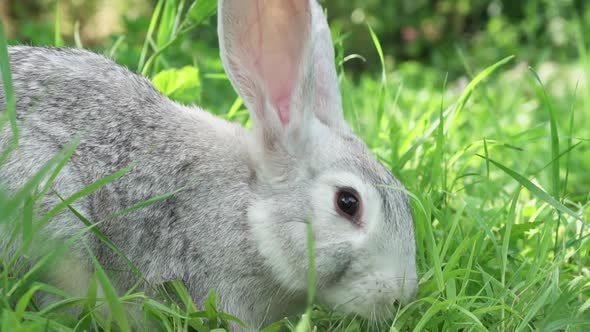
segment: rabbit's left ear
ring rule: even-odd
[[[219,0],[218,24],[221,54],[225,69],[234,87],[242,98],[250,111],[253,121],[253,127],[265,140],[280,139],[281,133],[291,130],[304,131],[311,126],[310,121],[312,115],[328,126],[343,129],[348,128],[343,118],[341,100],[334,60],[334,51],[326,18],[319,4],[314,0]]]
[[[343,130],[348,130],[348,127],[343,117],[342,109],[341,94],[335,66],[335,55],[330,31],[326,17],[321,7],[315,0],[311,0],[312,24],[311,62],[312,70],[310,82],[314,87],[314,112],[317,118],[326,125]]]

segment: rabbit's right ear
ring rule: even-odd
[[[225,70],[232,84],[249,110],[252,121],[252,128],[259,147],[272,154],[265,155],[272,158],[271,164],[286,156],[274,152],[284,151],[289,155],[305,155],[322,133],[319,123],[338,131],[350,131],[343,117],[340,93],[334,60],[334,50],[326,17],[316,0],[219,0],[218,11],[218,33],[221,56]]]
[[[299,88],[299,80],[308,73],[302,73],[303,56],[308,50],[312,21],[309,0],[220,0],[218,7],[218,31],[221,56],[225,69],[232,84],[250,111],[254,130],[265,137],[280,136],[297,116],[299,121],[303,116],[302,109],[297,115],[292,112],[294,95]]]

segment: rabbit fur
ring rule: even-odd
[[[73,203],[74,208],[95,223],[146,199],[181,189],[168,199],[102,223],[99,228],[140,269],[149,283],[183,280],[195,302],[201,304],[211,289],[217,292],[221,310],[240,318],[254,330],[287,316],[298,314],[305,308],[307,291],[307,219],[312,223],[315,245],[318,302],[340,311],[370,317],[386,316],[395,301],[406,301],[414,295],[417,285],[413,223],[407,197],[401,184],[379,163],[344,120],[329,28],[324,13],[316,0],[219,0],[218,28],[221,58],[230,81],[250,111],[253,129],[249,130],[199,109],[178,104],[161,95],[146,79],[100,55],[83,50],[20,46],[9,47],[9,52],[21,145],[0,168],[0,183],[9,190],[16,190],[46,162],[74,139],[79,138],[78,147],[53,184],[52,190],[41,203],[39,215],[60,202],[55,193],[66,198],[93,182],[136,162],[131,172]],[[65,286],[84,292],[93,268],[84,248],[88,245],[122,292],[135,281],[125,262],[95,237],[87,234],[71,249],[79,271]],[[58,239],[67,239],[86,227],[71,211],[63,211],[47,224],[44,232]],[[335,197],[341,188],[352,188],[358,193],[362,206],[359,219],[355,223],[336,212]],[[7,148],[12,134],[8,127],[0,134],[0,148]],[[4,95],[0,93],[0,110],[6,106]],[[68,275],[67,267],[56,267],[56,271]]]

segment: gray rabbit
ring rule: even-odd
[[[380,318],[389,314],[394,302],[411,300],[417,288],[413,223],[407,198],[401,184],[375,158],[344,121],[330,33],[324,13],[316,0],[219,0],[218,31],[222,61],[231,82],[249,110],[252,121],[251,131],[197,108],[178,105],[160,94],[149,81],[103,57],[83,50],[16,46],[9,48],[20,133],[20,147],[0,169],[0,181],[13,191],[69,142],[79,136],[79,146],[52,186],[55,192],[65,198],[93,182],[136,162],[136,166],[126,175],[76,202],[73,206],[91,221],[99,221],[138,202],[183,188],[169,199],[102,223],[99,228],[137,265],[150,283],[183,279],[196,303],[202,303],[211,289],[217,290],[221,310],[243,319],[253,330],[305,309],[307,290],[307,220],[312,222],[315,244],[318,302],[342,312]],[[61,271],[67,276],[64,287],[84,292],[92,270],[84,242],[109,271],[119,290],[128,287],[134,281],[123,260],[94,237],[88,235],[72,250],[78,272]],[[86,227],[70,210],[53,218],[46,226],[46,233],[58,239],[68,238]],[[40,207],[45,211],[60,200],[51,192]],[[12,132],[4,130],[0,137],[0,148],[6,146]],[[5,97],[0,94],[0,109],[5,109]]]

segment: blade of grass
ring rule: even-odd
[[[158,23],[158,22],[165,0],[159,0],[152,14],[152,15],[144,43],[141,53],[137,69],[137,71],[142,72],[144,71],[145,62],[149,48],[150,41]]]
[[[573,145],[574,128],[575,108],[575,100],[576,102],[578,87],[579,89],[580,79],[576,83],[575,89],[572,98],[572,103],[570,107],[570,115],[568,132],[567,145],[567,151],[573,150],[572,149],[579,144]],[[564,180],[563,189],[564,190],[563,195],[566,194],[565,190],[566,190],[569,178],[570,168],[569,166],[571,161],[571,154],[567,153],[565,164],[566,165],[565,176]]]
[[[167,199],[186,188],[181,188],[181,189],[168,193],[154,197],[136,204],[132,206],[120,211],[97,223],[93,223],[84,216],[71,205],[67,204],[68,209],[81,221],[87,226],[89,230],[93,233],[114,252],[126,261],[128,265],[131,269],[138,277],[142,277],[143,275],[139,269],[132,262],[105,234],[96,227],[101,223],[111,220],[115,218],[148,206]],[[55,193],[63,203],[63,202],[67,201],[57,193]]]
[[[41,285],[37,284],[38,285],[33,285],[24,295],[20,297],[15,308],[15,316],[17,320],[17,321],[21,321],[23,317],[25,311],[29,305],[35,293],[39,291],[41,289]]]
[[[46,194],[53,184],[56,178],[65,166],[69,161],[80,143],[79,137],[73,140],[70,144],[69,148],[63,151],[63,156],[56,165],[52,173],[47,180],[43,189],[37,196],[36,201],[42,201]]]
[[[579,146],[581,146],[583,142],[576,142],[578,143],[568,146],[568,148],[560,152],[559,156],[557,156],[557,159],[560,159],[565,156],[567,160],[571,154],[570,152],[575,149]],[[531,172],[531,175],[535,175],[535,177],[539,173],[552,166],[553,165],[555,160],[551,160],[537,170]],[[565,183],[564,186],[560,186],[563,188],[565,187]]]
[[[48,161],[21,187],[19,191],[12,196],[10,201],[5,206],[1,204],[6,202],[0,202],[4,215],[9,216],[22,206],[22,204],[28,195],[36,189],[41,183],[45,177],[56,165],[60,164],[63,159],[67,158],[71,149],[75,149],[77,146],[77,141],[69,143],[57,154]]]
[[[55,216],[69,205],[95,191],[107,184],[112,182],[120,178],[126,174],[133,169],[136,165],[136,163],[133,163],[128,166],[112,174],[102,178],[98,180],[72,195],[53,208],[40,219],[36,224],[36,228],[39,229],[43,227],[49,220]]]
[[[541,79],[535,71],[531,67],[529,69],[539,85],[543,96],[543,101],[547,110],[549,118],[551,141],[551,155],[553,162],[551,166],[552,194],[555,199],[559,201],[560,187],[560,177],[559,154],[560,156],[559,147],[559,137],[555,112],[545,87]]]
[[[487,140],[488,139],[484,138],[483,142],[485,157],[486,157],[486,177],[489,182],[490,178],[490,164],[488,159],[487,158],[489,158],[489,152],[488,147]]]
[[[153,197],[141,202],[140,202],[111,215],[104,220],[111,220],[117,217],[137,210],[156,203],[167,199],[173,196],[182,191],[188,189],[184,187],[174,191]]]
[[[36,262],[25,274],[25,275],[18,279],[12,286],[5,294],[9,299],[11,297],[27,284],[31,283],[38,274],[58,257],[62,257],[65,252],[67,247],[71,245],[71,241],[67,241],[56,248],[49,252]]]
[[[528,189],[534,195],[547,203],[557,210],[564,213],[569,215],[583,223],[588,225],[587,221],[583,219],[574,212],[556,200],[550,195],[522,175],[496,161],[489,159],[490,162],[513,178],[517,181],[524,187]],[[477,154],[480,157],[485,159],[485,156]]]
[[[86,295],[86,300],[83,305],[82,310],[78,316],[78,322],[74,328],[78,331],[90,331],[91,329],[93,315],[92,314],[96,307],[97,293],[97,281],[96,274],[94,274],[90,281]]]
[[[176,16],[175,16],[171,32],[171,36],[173,36],[177,35],[177,32],[180,26],[184,23],[183,18],[183,14],[185,14],[184,10],[185,4],[185,0],[181,0],[179,4],[176,9]],[[184,15],[186,21],[186,19],[187,15]]]
[[[80,34],[80,21],[77,20],[74,25],[74,40],[76,48],[84,48]]]
[[[311,218],[308,218],[307,224],[308,252],[308,299],[307,303],[308,307],[308,311],[312,307],[315,299],[316,285],[315,259],[315,250],[314,248],[315,244],[315,240],[313,228]]]
[[[151,39],[145,39],[149,47],[150,43],[155,52],[146,60],[144,65],[140,68],[142,75],[147,76],[151,68],[161,54],[180,39],[184,35],[196,27],[200,25],[208,18],[215,13],[217,6],[216,1],[208,0],[202,0],[194,3],[192,7],[189,9],[187,17],[194,19],[192,23],[186,18],[182,23],[178,24],[178,19],[184,5],[184,1],[180,3],[173,26],[170,30],[170,36],[168,39],[164,39],[154,44]],[[166,27],[171,24],[167,18],[163,16],[160,20],[160,27]],[[197,18],[192,18],[192,14],[197,15]],[[193,10],[197,10],[197,12],[193,14]],[[185,27],[179,30],[179,27],[184,27]],[[212,6],[213,11],[210,11]]]
[[[61,27],[60,2],[61,1],[57,0],[55,4],[54,19],[54,46],[57,47],[62,47],[64,46],[64,42],[61,33]]]
[[[446,185],[446,160],[444,160],[445,140],[445,136],[444,99],[444,92],[446,88],[448,76],[446,74],[443,84],[440,103],[439,116],[439,123],[436,135],[436,146],[435,148],[431,171],[431,176],[432,186],[438,183],[439,177],[441,182],[439,191],[443,194],[442,204],[444,204],[446,198],[444,194],[447,190]],[[441,165],[441,167],[437,166]]]
[[[22,251],[26,252],[33,240],[33,221],[34,209],[33,211],[34,204],[34,200],[32,196],[28,196],[25,201],[24,207],[22,211],[22,237],[23,243],[22,241],[21,247]]]
[[[158,27],[156,35],[156,47],[158,48],[168,42],[173,34],[174,25],[174,21],[177,15],[177,10],[175,1],[165,1],[163,11],[161,16],[159,20]]]
[[[119,299],[118,295],[111,282],[107,276],[101,265],[92,254],[88,247],[88,251],[92,259],[93,265],[95,269],[96,276],[100,284],[104,294],[111,313],[117,323],[120,330],[124,332],[131,332],[131,330],[127,318],[123,305]]]
[[[525,330],[529,330],[531,326],[529,325],[531,321],[546,302],[549,297],[553,291],[552,287],[542,287],[543,292],[536,299],[534,303],[527,305],[528,309],[526,315],[522,321],[520,322],[515,331],[517,332]]]
[[[515,223],[516,215],[516,207],[521,190],[520,186],[515,192],[512,198],[512,202],[509,209],[508,215],[506,219],[505,231],[503,237],[501,255],[502,259],[501,278],[501,283],[504,288],[507,288],[506,281],[506,277],[508,262],[508,254],[510,242],[512,227]],[[501,296],[502,304],[501,319],[502,325],[502,329],[505,330],[505,318],[506,312],[504,308],[506,303],[505,296]]]
[[[188,11],[188,15],[195,23],[200,25],[207,19],[213,15],[217,12],[217,0],[200,0],[194,2],[191,6]]]
[[[376,128],[381,129],[381,125],[383,114],[384,116],[386,106],[385,105],[387,93],[388,89],[386,88],[387,82],[386,70],[384,57],[382,47],[380,42],[377,36],[371,26],[367,24],[371,38],[379,57],[381,65],[381,83],[378,107],[376,120],[377,122]]]
[[[139,269],[135,265],[124,253],[120,251],[118,247],[103,233],[97,228],[97,224],[94,224],[85,217],[78,211],[69,204],[67,206],[70,211],[81,221],[88,227],[87,229],[89,230],[99,239],[113,251],[123,259],[124,259],[130,268],[137,276],[141,277],[143,276]],[[62,202],[62,204],[66,200],[57,193],[55,193]]]
[[[316,287],[315,256],[314,243],[315,243],[313,227],[312,223],[312,219],[308,217],[306,223],[307,227],[308,261],[308,283],[307,306],[306,312],[302,316],[295,328],[295,332],[306,332],[310,331],[312,326],[311,317],[311,311],[313,307],[315,296]]]
[[[0,72],[2,75],[2,81],[4,90],[6,113],[10,121],[12,133],[13,148],[19,147],[18,141],[19,133],[16,120],[16,101],[13,89],[12,82],[11,70],[8,53],[8,46],[4,30],[3,22],[0,19]],[[0,127],[4,129],[4,126]]]
[[[498,69],[509,62],[514,58],[514,54],[504,58],[490,66],[485,69],[481,72],[474,78],[471,81],[466,87],[463,92],[458,102],[455,112],[456,114],[461,113],[470,97],[475,89],[484,79],[488,77],[492,74]]]
[[[428,201],[428,204],[422,204],[422,200],[418,200],[419,205],[424,208],[425,213],[422,218],[416,218],[416,222],[423,220],[420,224],[424,227],[423,231],[425,231],[425,240],[426,248],[424,249],[429,255],[431,259],[433,272],[439,292],[443,292],[445,283],[442,265],[442,260],[441,251],[438,246],[432,223],[432,201]]]
[[[477,86],[486,78],[492,74],[501,67],[511,61],[515,56],[508,56],[485,69],[481,72],[472,80],[470,82],[464,90],[458,101],[452,106],[447,108],[442,117],[449,119],[446,124],[451,123],[450,119],[456,114],[460,113],[464,108],[471,95]],[[412,156],[416,151],[437,129],[440,122],[440,118],[437,118],[428,128],[421,137],[415,139],[415,142],[403,153],[395,167],[397,169],[401,169],[412,157]]]
[[[243,104],[243,102],[241,98],[237,96],[234,102],[227,113],[225,117],[229,120],[233,120],[238,113]]]
[[[124,40],[125,40],[125,36],[119,36],[116,40],[114,44],[110,47],[107,53],[106,53],[108,58],[114,58],[116,53],[118,49],[121,45]]]

